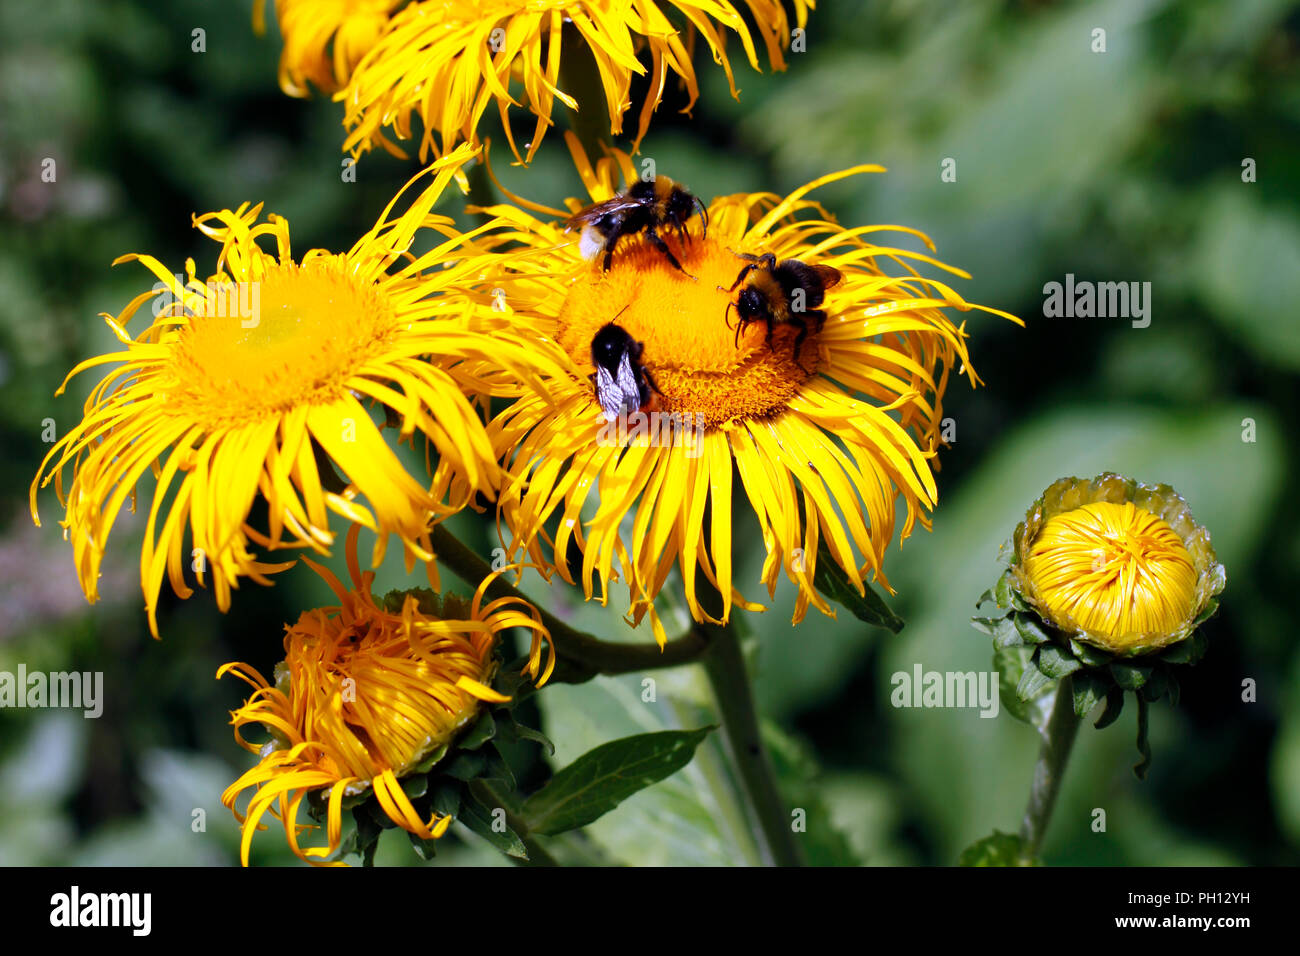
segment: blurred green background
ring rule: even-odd
[[[1300,376],[1300,81],[1300,11],[1288,2],[855,2],[824,0],[786,74],[757,74],[738,64],[739,102],[729,99],[720,69],[699,61],[704,91],[691,119],[674,91],[642,149],[701,196],[756,189],[784,192],[824,172],[859,162],[882,162],[890,172],[837,184],[820,195],[845,223],[899,223],[930,233],[943,260],[971,271],[963,296],[1021,314],[1028,328],[974,313],[967,318],[981,390],[954,383],[945,402],[957,440],[944,456],[934,533],[918,533],[887,559],[905,629],[897,637],[812,613],[793,630],[789,589],[750,623],[758,638],[758,694],[790,804],[807,810],[806,848],[815,863],[950,864],[973,839],[1018,825],[1036,752],[1036,733],[1005,714],[988,721],[974,711],[891,708],[890,675],[899,670],[989,670],[990,641],[967,625],[975,597],[998,575],[997,551],[1029,504],[1056,477],[1112,471],[1175,485],[1210,531],[1229,580],[1206,659],[1184,678],[1182,704],[1153,711],[1154,766],[1146,782],[1134,779],[1135,708],[1103,732],[1084,726],[1044,852],[1049,864],[1293,864],[1300,860],[1300,649],[1291,610],[1300,573],[1300,512],[1285,476],[1300,463],[1294,427]],[[243,685],[212,679],[219,663],[242,658],[270,674],[284,623],[328,594],[304,567],[265,589],[247,583],[223,617],[205,592],[184,603],[164,595],[161,643],[147,636],[138,581],[140,519],[118,523],[95,609],[80,594],[52,490],[41,495],[45,528],[34,530],[25,503],[48,417],[62,434],[76,419],[93,375],[52,397],[66,371],[114,343],[97,312],[115,313],[153,281],[140,266],[108,267],[123,252],[148,252],[179,268],[190,254],[210,272],[215,247],[190,228],[190,214],[260,200],[289,218],[296,249],[349,247],[417,166],[374,153],[360,160],[356,184],[340,181],[341,110],[325,98],[289,100],[276,87],[277,35],[254,36],[245,4],[205,0],[50,0],[0,5],[0,459],[0,669],[103,671],[107,706],[98,721],[59,711],[0,711],[0,864],[227,864],[237,861],[237,830],[218,795],[252,759],[235,745],[226,721]],[[577,862],[752,863],[756,853],[715,739],[690,766],[555,848]],[[544,691],[540,717],[564,761],[615,735],[712,720],[700,672],[656,672],[656,702],[644,703],[640,676]],[[1043,285],[1069,273],[1080,279],[1151,282],[1152,323],[1042,317]],[[579,190],[558,130],[528,171],[496,165],[511,188],[550,204]],[[614,608],[582,607],[531,579],[527,589],[585,627],[610,638],[633,639]],[[484,845],[454,836],[438,862],[501,863]],[[289,861],[281,832],[255,841],[258,863]],[[455,528],[485,551],[492,546],[484,522],[466,517]],[[380,860],[407,862],[412,855],[394,837],[381,845]],[[743,573],[757,582],[754,542],[739,541]],[[402,584],[400,568],[385,568],[378,590]],[[57,161],[57,183],[41,182],[43,159]],[[1107,810],[1107,832],[1091,832],[1095,807]],[[193,28],[206,30],[206,53],[191,52]],[[1257,701],[1242,702],[1243,679],[1258,682]],[[956,182],[940,180],[944,159],[956,160]],[[1091,52],[1096,27],[1106,29],[1106,52]],[[1255,160],[1257,182],[1241,181],[1245,158]]]

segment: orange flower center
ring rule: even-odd
[[[197,314],[179,330],[173,361],[177,384],[171,397],[177,412],[208,422],[250,421],[305,405],[334,401],[346,392],[347,384],[394,329],[394,317],[381,291],[373,284],[358,282],[346,269],[346,261],[339,257],[313,260],[300,266],[293,263],[271,264],[262,279],[209,288],[206,299],[188,303]]]
[[[793,345],[800,326],[785,323],[774,325],[770,349],[767,343],[767,327],[763,321],[748,322],[737,339],[738,314],[732,304],[737,292],[728,292],[747,263],[735,253],[742,250],[711,234],[704,240],[696,232],[684,247],[673,236],[664,239],[690,276],[675,268],[661,252],[639,238],[621,240],[610,270],[601,272],[600,260],[572,286],[560,312],[556,340],[580,366],[595,372],[590,344],[601,327],[614,320],[644,347],[641,360],[659,390],[657,410],[682,415],[694,415],[709,428],[735,420],[756,419],[782,412],[801,384],[815,372],[818,359],[817,334],[810,328],[795,361]]]

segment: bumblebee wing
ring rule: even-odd
[[[641,206],[640,201],[619,195],[612,198],[585,208],[571,216],[566,222],[565,227],[569,230],[590,224],[607,214]]]
[[[622,406],[622,398],[615,377],[603,366],[596,366],[595,381],[596,396],[606,419],[611,420],[617,418]]]
[[[811,267],[818,277],[823,289],[828,289],[834,286],[840,282],[842,278],[842,273],[838,270],[832,267],[823,265],[815,265]]]
[[[642,388],[640,378],[629,355],[624,354],[619,364],[616,386],[621,398],[621,406],[633,413],[639,411],[644,403],[642,399]]]

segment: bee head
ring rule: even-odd
[[[694,214],[698,205],[702,206],[696,197],[680,187],[675,187],[667,196],[665,209],[666,217],[675,224],[682,225]]]
[[[613,371],[617,369],[624,355],[636,348],[630,333],[612,321],[602,327],[592,339],[592,360],[595,365]]]

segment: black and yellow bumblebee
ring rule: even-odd
[[[659,229],[674,228],[683,244],[688,238],[686,223],[698,209],[707,236],[707,210],[703,203],[679,184],[665,176],[657,176],[648,180],[640,180],[612,198],[583,209],[567,220],[566,229],[582,228],[579,247],[584,258],[592,259],[603,253],[603,270],[609,270],[615,247],[621,238],[640,233],[680,271],[687,272],[659,234]]]
[[[611,321],[600,328],[592,340],[592,360],[596,370],[593,379],[597,399],[607,420],[612,420],[625,413],[630,414],[651,409],[655,394],[659,391],[649,371],[641,362],[643,344],[635,340],[628,331]]]
[[[824,301],[826,291],[841,281],[842,273],[833,267],[807,264],[795,259],[778,260],[771,252],[758,255],[734,253],[747,262],[728,291],[734,293],[739,286],[741,291],[727,307],[727,321],[730,329],[730,312],[733,304],[738,314],[735,343],[738,349],[740,336],[749,323],[762,320],[766,326],[766,344],[771,348],[775,327],[786,324],[800,327],[793,344],[794,358],[798,361],[800,349],[810,330],[820,332],[826,320],[826,313],[819,308]]]

